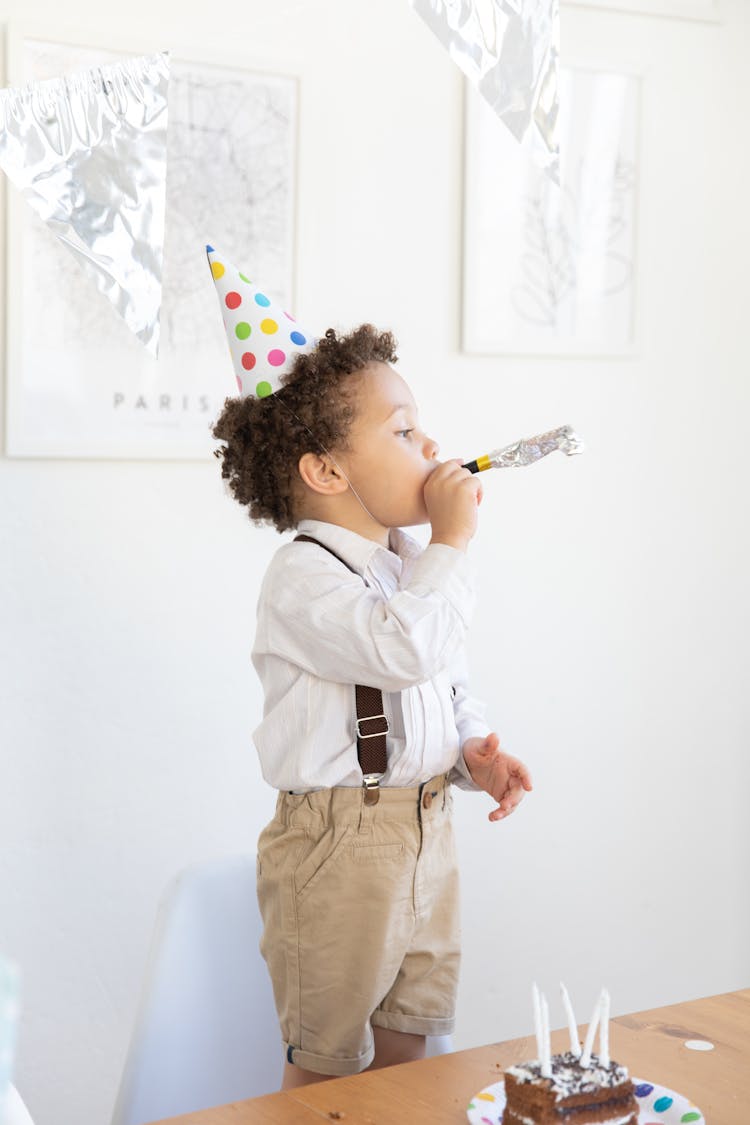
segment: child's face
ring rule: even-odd
[[[437,465],[439,448],[436,442],[421,430],[416,403],[406,381],[386,363],[374,363],[361,372],[357,396],[357,415],[350,429],[349,443],[353,452],[345,454],[351,480],[370,513],[383,528],[424,524],[429,521],[423,493],[427,478]]]

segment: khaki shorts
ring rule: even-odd
[[[275,818],[263,829],[258,842],[258,898],[264,925],[260,948],[269,968],[287,1060],[305,1069],[328,1075],[356,1074],[371,1064],[374,1054],[372,1025],[416,1034],[439,1035],[453,1030],[459,961],[458,877],[451,816],[452,796],[444,775],[415,787],[382,789],[377,805],[364,805],[362,789],[338,787],[301,795],[279,792]]]

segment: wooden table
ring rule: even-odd
[[[320,1125],[334,1121],[349,1125],[466,1125],[466,1105],[476,1092],[497,1081],[506,1065],[536,1056],[536,1046],[531,1037],[471,1049],[311,1085],[168,1119],[170,1125]],[[750,989],[614,1018],[610,1026],[611,1056],[629,1067],[630,1074],[666,1086],[690,1098],[704,1113],[707,1125],[750,1125]],[[684,1047],[685,1040],[706,1039],[715,1045],[711,1052],[699,1052]],[[568,1032],[561,1030],[552,1032],[552,1052],[567,1049]]]

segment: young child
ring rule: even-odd
[[[262,581],[252,659],[265,691],[264,717],[253,734],[264,778],[278,790],[276,814],[258,838],[258,896],[264,926],[261,946],[272,980],[286,1058],[283,1088],[424,1056],[425,1037],[452,1031],[459,963],[458,878],[451,821],[451,785],[488,792],[497,805],[488,815],[493,822],[509,815],[532,786],[526,766],[504,752],[483,718],[484,705],[468,695],[465,641],[475,602],[475,573],[466,549],[476,530],[482,484],[458,459],[440,462],[438,444],[421,430],[417,404],[406,382],[391,365],[397,361],[393,336],[366,324],[341,337],[330,329],[315,342],[241,274],[210,250],[209,258],[223,308],[241,396],[227,400],[212,432],[221,442],[222,475],[253,521],[304,535],[278,548]],[[382,692],[378,731],[387,726],[385,769],[372,772],[358,758],[368,727],[356,721],[355,684]],[[424,549],[400,528],[430,523],[431,541]]]

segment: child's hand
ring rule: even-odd
[[[481,483],[471,471],[463,467],[464,461],[461,457],[437,465],[430,474],[424,486],[424,501],[432,528],[431,543],[445,543],[465,551],[477,528],[477,511],[483,492]]]
[[[501,819],[510,814],[521,801],[525,792],[533,789],[530,773],[522,762],[499,749],[499,736],[492,731],[485,739],[474,737],[467,739],[462,748],[463,755],[473,781],[498,802],[498,807],[490,813],[488,819],[494,821]]]

